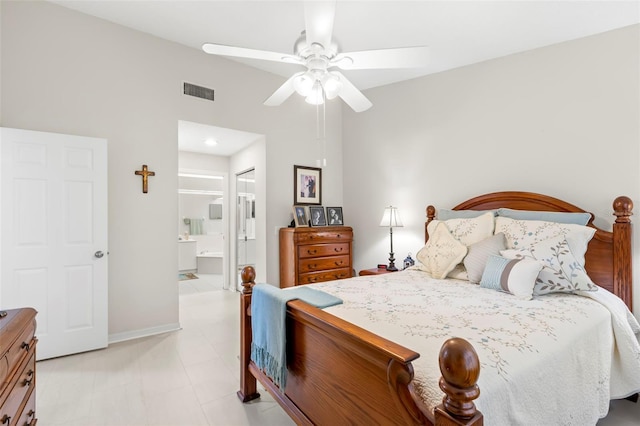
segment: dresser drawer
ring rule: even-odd
[[[301,259],[313,257],[321,257],[337,255],[348,255],[349,253],[350,244],[347,242],[345,243],[327,244],[323,244],[303,245],[298,247],[298,254]]]
[[[7,354],[2,355],[4,356],[0,356],[0,384],[4,384],[8,379],[9,371],[10,371],[9,366]]]
[[[11,425],[18,425],[17,421],[21,414],[19,410],[26,397],[29,392],[35,385],[35,355],[33,352],[26,364],[21,365],[19,372],[14,375],[7,387],[9,394],[0,409],[0,422],[4,421]],[[6,418],[11,418],[10,422],[7,422]]]
[[[314,243],[333,242],[346,241],[351,241],[353,237],[353,233],[351,229],[346,229],[333,230],[318,230],[315,232],[300,233],[297,237],[297,241],[299,244]]]
[[[21,426],[35,426],[37,422],[36,415],[36,393],[34,389],[31,389],[31,392],[27,402],[22,411],[22,413],[16,424],[16,425]]]
[[[350,259],[348,255],[343,255],[341,256],[322,257],[314,258],[308,258],[302,259],[299,263],[299,273],[316,272],[318,271],[349,267],[350,265]]]
[[[309,284],[340,279],[349,278],[352,276],[352,270],[349,268],[343,268],[331,270],[312,273],[304,273],[299,275],[298,284]]]
[[[9,370],[13,370],[15,367],[35,343],[34,339],[35,331],[35,321],[31,321],[21,332],[19,336],[7,353],[7,361],[8,359]]]

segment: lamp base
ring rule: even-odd
[[[398,271],[397,266],[396,268],[394,261],[395,263],[394,253],[390,251],[389,264],[387,267],[387,271],[391,271],[393,272]]]

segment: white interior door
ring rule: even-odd
[[[102,139],[2,128],[0,142],[0,274],[0,308],[6,309],[30,306],[37,310],[38,359],[44,359],[106,347],[108,342],[107,243],[107,141]]]

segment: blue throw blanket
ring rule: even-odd
[[[253,287],[251,307],[252,335],[251,359],[280,389],[284,393],[287,375],[286,352],[286,332],[285,328],[286,304],[289,300],[299,299],[318,308],[324,308],[342,303],[341,299],[321,291],[302,286],[287,290],[283,290],[267,284],[258,284]]]

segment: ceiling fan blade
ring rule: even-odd
[[[336,66],[342,69],[348,70],[361,69],[383,69],[406,68],[418,68],[428,66],[428,46],[418,46],[412,47],[397,48],[374,50],[342,53],[337,55],[331,62],[331,66]]]
[[[356,112],[361,112],[370,108],[372,104],[343,74],[337,71],[333,71],[332,74],[337,75],[340,79],[342,86],[338,94],[343,100],[346,103]]]
[[[290,77],[287,81],[276,90],[264,103],[264,105],[271,106],[277,106],[283,103],[287,99],[295,92],[295,88],[293,83],[295,78],[305,73],[303,72],[299,72]]]
[[[203,51],[210,54],[235,57],[257,59],[298,64],[302,63],[298,57],[289,54],[245,48],[209,43],[205,43],[202,47]]]
[[[330,48],[336,7],[335,1],[305,1],[304,5],[306,34],[307,43],[310,47],[312,43],[319,43],[326,49]]]

